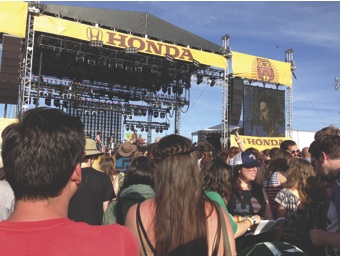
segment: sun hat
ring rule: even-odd
[[[88,138],[86,138],[86,142],[85,149],[86,156],[89,156],[102,154],[102,152],[98,151],[96,146],[96,142],[92,139]]]
[[[124,142],[126,143],[121,144],[118,149],[117,153],[123,157],[129,157],[132,153],[136,151],[137,148],[136,145],[133,144],[129,142]]]
[[[255,167],[260,165],[260,164],[256,159],[254,155],[251,152],[245,151],[237,154],[234,158],[234,165],[241,165],[245,167]]]

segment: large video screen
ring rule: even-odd
[[[244,135],[247,136],[272,137],[285,137],[285,92],[286,91],[247,85],[244,85],[244,100],[243,111]]]

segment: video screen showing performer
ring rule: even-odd
[[[244,134],[247,136],[272,137],[285,137],[285,92],[281,90],[244,85],[244,107],[243,105],[244,113]]]

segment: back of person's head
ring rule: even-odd
[[[99,169],[103,172],[107,174],[111,180],[112,182],[114,177],[113,175],[117,174],[115,170],[116,165],[115,160],[110,154],[106,153],[101,156],[101,160],[99,165]]]
[[[264,175],[264,179],[269,179],[274,172],[285,172],[288,170],[289,166],[289,162],[287,159],[283,158],[276,158],[278,159],[271,160],[266,171]]]
[[[238,147],[233,146],[229,148],[228,153],[229,158],[234,158],[235,156],[236,155],[241,152],[241,149]]]
[[[154,158],[154,151],[157,145],[156,143],[151,143],[147,148],[147,152],[146,156],[151,160],[155,159]]]
[[[229,183],[229,174],[232,170],[232,167],[225,162],[219,159],[215,159],[208,162],[203,166],[201,171],[203,178],[203,190],[207,190],[216,192],[221,195],[227,205],[229,200],[231,191]]]
[[[200,164],[203,165],[212,160],[213,158],[213,156],[211,152],[207,151],[206,150],[203,154],[202,158],[201,159]]]
[[[205,201],[201,186],[202,185],[199,168],[197,161],[197,152],[195,152],[195,147],[191,140],[180,135],[174,134],[163,137],[160,139],[154,152],[155,159],[157,164],[155,174],[155,213],[154,218],[155,248],[158,255],[207,255],[206,224]]]
[[[279,150],[276,150],[273,154],[271,158],[271,161],[282,158],[286,159],[288,162],[289,164],[290,159],[294,158],[293,157],[287,150],[281,149],[277,149]]]
[[[154,170],[151,161],[145,156],[137,156],[139,157],[135,157],[129,165],[126,171],[125,176],[124,182],[122,188],[122,190],[127,187],[131,185],[136,185],[141,184],[148,185],[154,188]]]
[[[195,148],[191,140],[187,138],[180,135],[173,134],[164,137],[158,142],[156,147],[154,151],[154,159],[156,160],[157,166],[155,185],[155,189],[158,190],[158,189],[163,190],[166,188],[165,183],[175,187],[180,186],[184,186],[184,189],[190,185],[182,182],[187,179],[191,183],[196,183],[199,176],[199,171],[197,163],[197,155],[195,151]],[[194,184],[196,188],[200,187],[200,184]]]
[[[277,147],[272,147],[274,148],[271,148],[269,153],[270,159],[273,159],[275,154],[277,153],[277,151],[281,150],[281,149]]]
[[[301,158],[305,159],[309,159],[310,158],[309,147],[306,147],[302,148],[301,154]]]
[[[297,145],[295,141],[291,140],[286,140],[282,141],[280,145],[280,149],[286,150],[290,150],[289,149],[290,146],[294,146]]]
[[[287,176],[287,180],[285,184],[286,187],[291,188],[296,187],[299,193],[300,199],[303,203],[309,203],[313,200],[316,200],[315,196],[316,188],[316,175],[312,165],[306,160],[298,158],[293,158],[290,162],[288,171]]]
[[[314,138],[314,140],[319,140],[321,137],[331,135],[340,135],[340,129],[336,127],[332,126],[334,125],[330,125],[328,126],[323,128],[315,133]]]
[[[78,163],[82,162],[85,146],[85,136],[82,123],[79,118],[71,116],[58,109],[41,107],[28,110],[19,117],[18,123],[12,124],[5,128],[2,134],[3,143],[2,148],[2,153],[6,178],[14,192],[16,200],[43,200],[59,196],[69,180]]]
[[[216,159],[219,159],[225,162],[228,160],[228,150],[224,148],[222,149],[217,152]]]
[[[270,151],[271,153],[271,149],[265,149],[261,151],[261,152],[263,156],[263,158],[271,158]]]
[[[340,158],[340,136],[338,135],[330,135],[328,136],[323,136],[318,139],[320,140],[316,140],[312,142],[309,148],[309,152],[312,158],[313,157],[318,160],[322,153],[323,152],[328,155],[331,160],[335,160]]]

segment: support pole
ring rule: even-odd
[[[232,53],[230,47],[229,36],[228,34],[222,37],[223,56],[227,59],[227,64],[226,69],[224,73],[224,79],[222,87],[222,128],[220,141],[221,143],[221,148],[223,149],[228,147],[228,122],[229,116],[228,112],[229,98],[229,80],[231,72],[231,61]]]
[[[288,87],[286,91],[286,110],[287,108],[286,115],[286,127],[287,127],[286,131],[286,136],[292,138],[293,134],[293,90],[292,86],[290,87]],[[296,68],[294,61],[294,49],[290,49],[286,51],[285,52],[285,62],[287,62],[291,64],[291,70],[294,76],[294,73],[293,73]]]

